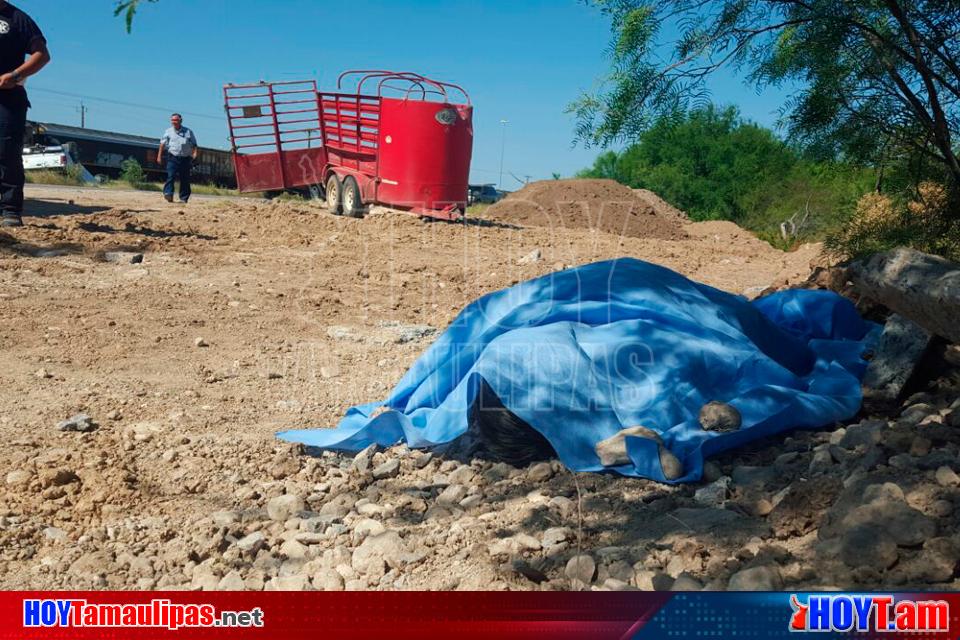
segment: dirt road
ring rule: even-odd
[[[578,586],[564,564],[577,547],[593,550],[599,568],[586,582],[640,584],[662,573],[708,582],[728,578],[741,566],[736,548],[769,537],[769,528],[755,512],[749,517],[728,509],[703,509],[683,527],[711,532],[702,541],[690,537],[676,556],[685,558],[679,571],[663,540],[675,530],[664,514],[691,503],[694,488],[676,489],[597,476],[581,480],[593,498],[585,536],[574,541],[576,495],[571,475],[557,467],[522,470],[406,454],[398,472],[372,478],[369,470],[390,460],[383,452],[369,462],[303,456],[272,437],[280,429],[333,426],[347,406],[382,398],[429,342],[463,306],[480,295],[559,268],[622,255],[653,261],[730,292],[753,294],[776,282],[803,278],[816,249],[783,254],[729,223],[684,224],[684,240],[653,240],[579,229],[423,222],[409,215],[376,211],[361,221],[336,217],[311,203],[268,202],[224,198],[170,206],[157,195],[29,187],[26,226],[0,236],[0,468],[7,469],[0,493],[0,588],[538,588]],[[60,432],[56,424],[82,411],[100,426],[90,433]],[[613,512],[635,524],[653,518],[661,529],[657,536],[608,526]],[[456,484],[472,502],[433,505],[438,493]],[[790,582],[812,584],[802,547]],[[812,455],[808,441],[800,437],[797,456]],[[615,509],[614,498],[631,503],[636,509]]]

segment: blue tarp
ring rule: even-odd
[[[375,442],[386,447],[405,440],[413,448],[448,443],[468,430],[468,412],[483,378],[508,409],[546,436],[565,466],[578,471],[604,471],[593,447],[628,426],[642,425],[660,433],[665,445],[683,462],[685,474],[678,482],[699,480],[704,458],[769,435],[793,429],[819,427],[855,416],[861,404],[860,382],[867,363],[860,357],[876,337],[879,328],[861,319],[851,302],[829,291],[787,290],[751,302],[688,279],[661,266],[626,258],[561,271],[490,294],[470,304],[410,369],[385,401],[352,407],[336,429],[289,431],[278,434],[283,439],[323,448],[357,451]],[[656,443],[645,438],[627,437],[627,447],[632,463],[612,468],[618,473],[664,481]],[[705,432],[697,422],[701,406],[713,400],[730,403],[742,413],[743,426],[730,433]]]

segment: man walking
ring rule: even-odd
[[[192,162],[198,155],[197,141],[193,131],[182,125],[182,115],[174,113],[171,117],[171,127],[166,131],[161,139],[157,157],[157,163],[163,165],[164,151],[167,155],[166,163],[167,175],[167,180],[164,187],[164,196],[167,202],[172,202],[174,193],[175,181],[180,180],[179,198],[181,202],[187,203],[191,195],[191,176]]]
[[[0,0],[0,213],[0,227],[22,227],[23,193],[25,179],[22,156],[27,112],[29,103],[23,81],[43,68],[50,60],[46,41],[40,29],[28,15],[4,0]]]

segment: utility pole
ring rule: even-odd
[[[503,184],[504,161],[505,151],[506,125],[510,122],[505,119],[501,119],[500,123],[502,128],[502,141],[501,148],[500,169],[499,174],[498,189],[502,190]]]
[[[80,105],[77,110],[78,110],[81,116],[81,128],[85,128],[85,118],[86,114],[89,110],[89,108],[85,106],[82,98],[80,101]]]

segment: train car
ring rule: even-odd
[[[159,181],[166,179],[166,169],[155,161],[160,138],[154,138],[96,130],[52,123],[29,122],[25,146],[72,144],[75,151],[75,160],[94,174],[103,174],[114,178],[120,175],[122,162],[131,158],[138,161],[149,179]],[[224,187],[236,188],[236,180],[231,152],[200,147],[198,158],[193,167],[193,174],[197,182],[206,182]]]

